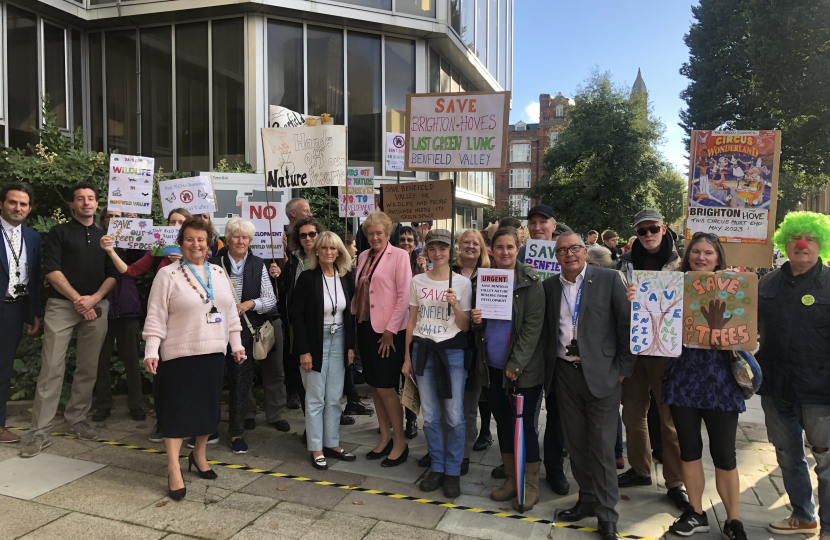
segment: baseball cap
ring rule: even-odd
[[[412,226],[415,228],[416,228],[423,224],[428,224],[431,228],[433,224],[433,221],[431,220],[427,220],[429,221],[412,222]]]
[[[451,246],[453,243],[451,234],[449,230],[443,229],[435,229],[428,232],[425,239],[424,244],[425,245],[435,242],[441,242]]]
[[[553,236],[557,236],[562,234],[565,232],[573,232],[573,230],[565,224],[561,222],[557,222],[557,225],[554,231]]]
[[[653,209],[644,209],[639,212],[634,216],[633,223],[633,227],[636,228],[641,222],[648,221],[663,222],[663,218],[657,210]]]
[[[555,213],[552,208],[546,205],[537,205],[530,209],[527,215],[528,219],[534,214],[541,214],[547,218],[551,218],[555,219]]]

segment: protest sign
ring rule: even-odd
[[[414,221],[452,218],[452,180],[421,182],[410,182],[399,184],[386,184],[382,186],[384,211],[393,222],[409,222]]]
[[[159,181],[159,188],[163,215],[168,216],[170,211],[176,208],[181,208],[190,211],[193,215],[216,212],[215,196],[210,176],[197,176],[184,178]]]
[[[353,217],[358,216],[365,217],[375,210],[373,181],[374,177],[374,167],[359,168],[351,167],[347,169],[347,185],[343,193],[346,198],[346,217]]]
[[[181,250],[177,244],[177,239],[180,227],[176,226],[155,226],[153,229],[153,235],[154,241],[152,251],[152,256],[167,256],[173,254],[181,254]]]
[[[681,272],[634,271],[632,284],[637,288],[631,311],[630,349],[634,354],[641,355],[671,357],[679,357],[682,351],[683,280],[685,275]]]
[[[505,168],[507,153],[508,123],[510,91],[502,92],[476,92],[421,94],[407,94],[406,116],[409,120],[406,125],[405,168],[410,171],[501,171]]]
[[[344,192],[345,188],[341,187],[338,187],[338,216],[342,218],[347,216],[347,209],[348,199]]]
[[[396,133],[386,133],[385,171],[403,171],[405,162],[405,135]]]
[[[555,241],[535,240],[527,240],[525,251],[525,258],[524,263],[530,265],[538,271],[541,281],[561,272],[561,268],[555,256]]]
[[[683,345],[697,348],[754,351],[757,346],[757,318],[758,278],[755,273],[743,272],[686,272],[684,279],[683,321]]]
[[[324,120],[319,116],[305,115],[281,106],[271,105],[269,108],[269,127],[274,128],[299,127],[305,125],[316,125],[317,123],[326,124],[331,124],[332,120],[330,116]]]
[[[116,154],[111,154],[110,161],[107,209],[124,213],[150,214],[152,205],[154,158]]]
[[[401,400],[401,404],[406,408],[413,412],[417,416],[420,412],[420,397],[418,388],[411,376],[405,377],[405,382]]]
[[[255,236],[250,245],[253,254],[264,259],[280,259],[284,257],[283,239],[284,235],[284,219],[285,213],[284,204],[273,202],[269,204],[264,202],[242,202],[241,207],[241,217],[252,222],[256,230]]]
[[[155,241],[153,234],[153,222],[151,219],[139,218],[111,218],[107,233],[113,240],[113,246],[117,248],[143,250],[151,250]]]
[[[512,320],[512,296],[514,276],[514,271],[479,268],[478,273],[478,283],[476,293],[476,308],[480,310],[483,318],[489,319]]]
[[[268,186],[279,189],[336,186],[346,186],[346,127],[331,125],[304,126],[283,128],[262,128],[261,132],[266,173]]]

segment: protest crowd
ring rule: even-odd
[[[697,232],[682,245],[657,210],[644,208],[632,218],[633,238],[620,240],[615,231],[575,231],[557,220],[555,209],[542,203],[529,210],[526,223],[510,217],[481,231],[433,229],[431,221],[394,224],[379,201],[354,234],[329,232],[304,198],[286,203],[285,258],[261,259],[249,250],[257,228],[243,217],[230,219],[220,240],[210,217],[175,208],[167,214],[168,225],[178,227],[178,253],[163,256],[115,247],[107,232],[109,221],[126,215],[98,207],[99,195],[93,184],[76,184],[69,193],[73,218],[52,228],[45,242],[25,224],[35,196],[29,184],[11,180],[0,191],[2,238],[0,286],[5,292],[0,317],[0,443],[19,444],[21,457],[33,458],[50,445],[64,377],[66,353],[74,330],[78,336],[77,362],[69,400],[63,412],[67,433],[86,441],[99,437],[91,423],[105,421],[113,406],[109,376],[114,342],[125,364],[131,418],[145,420],[137,335],[143,320],[144,370],[152,375],[156,426],[149,438],[167,450],[169,498],[184,500],[188,475],[217,478],[209,464],[208,445],[217,442],[224,389],[228,388],[228,432],[234,454],[247,453],[246,433],[256,428],[253,384],[256,363],[262,375],[267,427],[289,432],[286,410],[302,408],[305,418],[303,440],[314,468],[325,471],[333,461],[376,460],[379,467],[397,467],[410,457],[407,441],[419,435],[417,415],[400,403],[405,385],[416,384],[428,453],[417,462],[430,470],[419,484],[424,493],[440,490],[449,498],[461,496],[460,477],[468,472],[470,452],[487,449],[496,437],[503,461],[491,474],[505,481],[490,496],[524,513],[539,502],[539,481],[546,481],[559,496],[578,488],[579,502],[555,515],[558,522],[575,522],[595,516],[603,540],[618,540],[616,503],[627,488],[651,484],[652,460],[662,462],[667,496],[678,508],[670,532],[683,537],[711,530],[703,502],[703,452],[708,451],[715,465],[717,490],[727,513],[722,535],[729,540],[747,540],[739,512],[740,486],[736,461],[736,430],[747,396],[758,390],[793,514],[767,526],[775,534],[820,534],[820,540],[830,540],[830,270],[830,220],[822,214],[791,212],[772,238],[789,262],[763,276],[757,287],[757,364],[764,377],[759,389],[735,378],[732,349],[677,346],[678,356],[632,353],[632,306],[638,303],[638,272],[737,272],[716,235]],[[5,426],[10,379],[24,324],[28,333],[45,332],[30,433],[23,439]],[[359,457],[340,447],[339,429],[370,413],[377,417],[377,445]],[[713,337],[726,325],[725,302],[714,300],[701,310]],[[145,309],[134,280],[149,271],[155,275]],[[502,311],[476,303],[481,288],[493,298],[506,287]],[[816,461],[818,501],[814,499],[804,435]],[[548,241],[554,255],[544,264],[530,252]],[[371,404],[363,402],[356,385],[365,383],[371,390]],[[181,445],[189,447],[188,472],[181,469]],[[571,486],[563,470],[567,458],[578,486]],[[43,277],[51,286],[48,300],[41,302]],[[545,426],[537,425],[541,406],[546,408]],[[701,426],[706,426],[708,449],[704,448]]]

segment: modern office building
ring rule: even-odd
[[[406,93],[511,90],[514,0],[2,0],[2,84],[0,88],[0,139],[9,146],[24,147],[34,139],[34,129],[42,120],[43,96],[49,94],[49,107],[68,136],[81,126],[87,148],[150,156],[166,171],[210,171],[220,160],[249,162],[258,171],[264,170],[259,128],[267,126],[269,105],[279,105],[308,114],[331,113],[336,123],[349,126],[349,165],[374,167],[379,182],[397,180],[394,173],[383,170],[384,132],[403,132]],[[494,173],[460,174],[458,194],[459,227],[479,226],[483,206],[495,204]],[[427,173],[402,173],[402,180],[438,178]]]

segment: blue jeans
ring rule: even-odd
[[[303,385],[305,389],[305,413],[308,451],[320,451],[324,448],[335,448],[339,446],[339,429],[341,413],[340,399],[343,393],[345,369],[345,345],[344,328],[340,324],[338,334],[329,334],[329,325],[324,325],[323,352],[321,371],[317,372],[313,370],[308,372],[300,368]]]
[[[431,458],[433,472],[443,473],[452,476],[459,476],[464,455],[465,435],[464,400],[467,372],[464,368],[464,351],[460,349],[446,349],[450,371],[452,398],[443,400],[447,429],[446,442],[442,425],[442,405],[437,393],[436,369],[435,364],[439,361],[434,352],[428,355],[422,376],[415,376],[420,395],[421,409],[424,420],[423,430],[427,441],[428,451]],[[417,344],[414,344],[411,358],[417,358]]]
[[[762,396],[762,406],[764,411],[769,440],[775,446],[778,463],[781,469],[785,488],[790,499],[793,509],[792,516],[803,522],[811,523],[816,521],[817,517],[808,464],[806,460],[803,441],[802,430],[806,432],[807,441],[815,448],[830,448],[830,405],[801,405],[788,402],[772,396]],[[816,460],[815,471],[818,477],[819,515],[822,534],[830,534],[830,449],[818,454],[814,449],[813,455]]]

